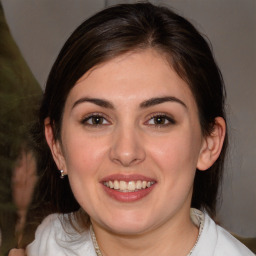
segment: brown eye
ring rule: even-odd
[[[153,118],[154,124],[158,125],[162,125],[166,123],[166,121],[167,121],[165,117],[161,116],[158,116]]]
[[[95,117],[91,117],[91,123],[94,125],[98,125],[103,124],[104,118],[99,116],[93,116]]]
[[[81,122],[85,125],[92,126],[108,125],[110,123],[107,120],[107,119],[100,115],[91,115],[87,117]]]
[[[156,115],[150,118],[148,122],[146,123],[151,126],[157,126],[159,127],[164,126],[162,127],[170,125],[175,124],[175,123],[174,119],[166,115],[162,114],[157,114],[159,115]]]

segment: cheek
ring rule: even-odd
[[[65,146],[65,154],[64,156],[66,164],[67,171],[70,183],[74,195],[78,202],[86,212],[90,212],[93,205],[95,205],[95,201],[100,203],[97,192],[97,186],[98,182],[99,172],[102,168],[105,162],[105,158],[104,158],[106,150],[106,143],[99,139],[84,138],[84,137],[75,136],[71,138],[66,137],[64,141],[66,142]],[[90,207],[88,210],[88,205]]]
[[[65,141],[65,145],[63,145],[65,150],[64,155],[68,176],[73,176],[77,179],[82,179],[91,175],[96,172],[103,163],[107,148],[106,147],[107,143],[105,140],[98,138],[92,138],[83,136],[79,136],[79,133],[75,136],[71,137],[66,137],[62,140]]]
[[[176,132],[173,136],[169,136],[158,138],[152,144],[152,140],[149,144],[149,151],[152,159],[160,165],[165,171],[170,172],[180,171],[184,172],[188,171],[195,170],[200,150],[200,144],[197,138],[190,133],[186,132],[180,132],[180,134]]]
[[[159,171],[159,182],[162,188],[161,193],[166,202],[173,202],[167,207],[179,207],[192,195],[192,191],[196,169],[197,161],[200,149],[200,146],[196,140],[191,136],[183,133],[179,137],[176,132],[176,136],[171,136],[167,138],[158,139],[150,149],[151,158],[154,164]]]

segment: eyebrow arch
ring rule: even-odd
[[[187,107],[185,103],[179,99],[175,97],[171,96],[166,96],[168,97],[160,97],[152,98],[143,102],[140,104],[140,108],[146,108],[157,105],[162,103],[169,102],[175,102],[180,104],[186,108],[187,110]],[[77,105],[85,102],[89,102],[104,108],[114,109],[114,107],[112,103],[108,101],[103,99],[93,98],[83,97],[78,100],[73,104],[72,109],[77,106]]]
[[[108,101],[103,99],[93,98],[83,97],[78,100],[73,104],[72,109],[77,106],[77,105],[85,102],[89,102],[99,106],[102,107],[112,109],[114,109],[114,106]]]
[[[146,108],[157,105],[162,103],[169,102],[175,102],[180,104],[187,109],[187,107],[185,103],[179,99],[175,97],[171,96],[166,96],[168,97],[160,97],[152,98],[143,102],[140,104],[140,108]]]

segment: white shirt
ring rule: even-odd
[[[35,240],[27,246],[27,256],[97,256],[95,252],[89,229],[79,234],[68,224],[63,227],[62,221],[67,219],[67,215],[53,214],[45,218],[41,225],[38,228],[35,235]],[[196,225],[200,227],[200,234],[197,242],[192,250],[191,256],[254,256],[254,254],[225,230],[216,224],[207,214],[195,209],[191,209],[191,218]]]

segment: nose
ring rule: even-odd
[[[141,134],[137,131],[135,127],[125,128],[121,128],[121,127],[115,131],[111,145],[110,154],[110,160],[125,167],[127,167],[135,165],[143,161],[144,161],[146,155],[145,150],[143,146],[143,140]]]

